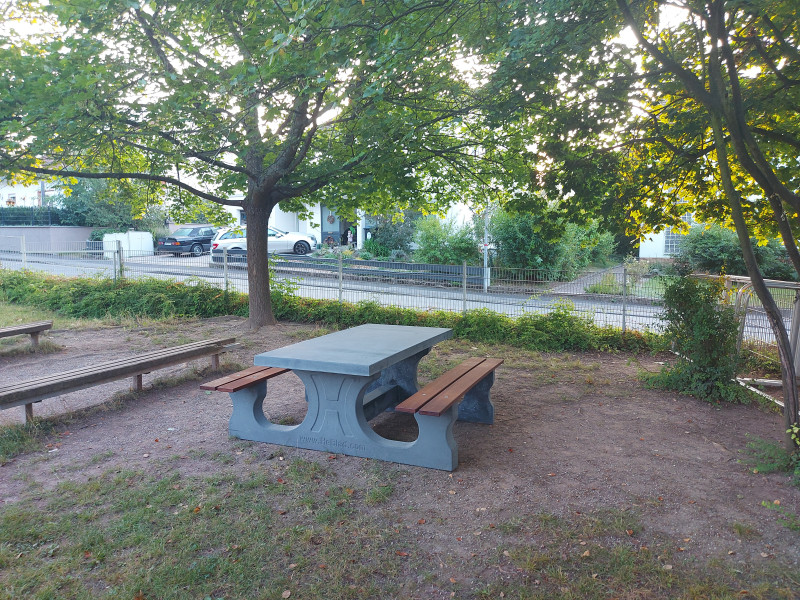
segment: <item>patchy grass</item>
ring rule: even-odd
[[[639,538],[638,516],[630,511],[607,511],[565,518],[546,513],[516,517],[504,523],[490,524],[474,534],[493,538],[480,554],[473,554],[465,571],[460,556],[440,550],[432,557],[418,532],[432,524],[401,527],[382,511],[368,510],[376,488],[392,487],[402,471],[369,463],[364,473],[342,477],[316,461],[295,460],[271,463],[247,473],[226,472],[209,477],[187,477],[175,472],[162,476],[131,470],[113,470],[83,482],[66,481],[49,491],[31,488],[23,501],[0,507],[0,574],[4,582],[0,598],[175,598],[275,599],[286,597],[337,599],[452,596],[462,598],[733,598],[749,585],[750,597],[792,598],[791,580],[777,572],[738,573],[723,566],[699,568],[683,561],[667,541],[650,549]],[[463,575],[474,568],[475,578]]]
[[[45,437],[52,432],[55,427],[55,422],[47,420],[36,420],[32,423],[16,424],[0,427],[0,467],[18,455],[41,448]]]
[[[37,347],[33,346],[28,335],[17,336],[0,340],[0,357],[9,357],[33,354],[50,354],[62,351],[63,347],[47,339],[40,339]]]

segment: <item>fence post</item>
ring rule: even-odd
[[[226,245],[223,249],[223,266],[224,288],[227,293],[229,289],[228,257],[228,248]]]
[[[623,294],[622,317],[622,332],[625,333],[626,331],[626,320],[627,298],[627,270],[624,266],[623,271]]]
[[[463,261],[462,272],[462,281],[463,299],[462,312],[466,314],[467,308],[467,265],[466,261]]]
[[[341,252],[338,255],[338,296],[339,304],[342,304],[343,284],[343,256]]]
[[[796,374],[800,366],[800,344],[797,342],[800,337],[800,290],[795,290],[795,297],[792,310],[792,322],[790,336],[790,346],[793,354],[793,358]]]
[[[21,253],[22,265],[23,269],[27,269],[27,263],[26,250],[25,237],[24,235],[20,237],[21,249]]]
[[[120,279],[124,279],[123,255],[123,249],[122,245],[121,240],[117,239],[116,242],[117,246],[117,250],[119,257],[119,275]]]

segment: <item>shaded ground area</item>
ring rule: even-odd
[[[343,490],[341,526],[364,519],[389,531],[381,543],[370,530],[359,534],[398,561],[388,577],[407,584],[391,588],[397,597],[500,597],[501,590],[517,590],[518,597],[534,597],[538,586],[555,585],[551,562],[537,565],[530,557],[549,543],[542,527],[550,519],[568,523],[613,522],[592,544],[592,552],[603,546],[653,553],[652,560],[666,570],[694,569],[721,563],[730,573],[779,572],[789,575],[759,597],[792,597],[800,568],[800,534],[779,523],[779,515],[762,501],[796,516],[800,511],[800,493],[783,474],[762,474],[740,462],[749,436],[782,441],[782,416],[754,406],[712,406],[688,397],[645,389],[636,377],[640,369],[656,370],[659,358],[601,354],[549,355],[451,340],[438,346],[421,364],[421,379],[430,379],[469,355],[489,355],[505,359],[492,392],[496,408],[496,425],[456,424],[460,464],[454,473],[236,440],[226,434],[231,405],[227,394],[200,392],[197,379],[181,382],[185,367],[161,371],[145,377],[146,386],[158,378],[173,377],[168,387],[156,387],[79,414],[58,424],[44,447],[0,465],[0,511],[37,502],[66,481],[79,485],[105,474],[131,470],[157,481],[167,478],[262,477],[273,485],[291,479],[293,465],[315,465],[320,497],[330,498],[332,488]],[[0,356],[0,385],[121,355],[211,337],[234,335],[243,345],[228,359],[247,367],[255,353],[289,344],[321,332],[311,326],[284,324],[254,334],[243,330],[241,318],[215,319],[134,329],[54,330],[47,338],[64,349],[53,354]],[[270,382],[265,408],[274,422],[299,422],[304,415],[303,389],[296,376],[286,375]],[[36,404],[37,416],[100,405],[128,387],[125,380]],[[321,510],[321,504],[283,495],[265,498],[275,519],[291,520]],[[412,440],[416,429],[411,416],[385,413],[373,424],[381,435]],[[563,561],[590,559],[585,527],[560,540]],[[0,414],[6,423],[22,419],[22,407]],[[657,592],[637,594],[635,579],[627,597],[660,597]],[[272,592],[292,589],[290,577]],[[356,598],[380,594],[361,589]],[[218,597],[240,597],[229,590]],[[531,556],[519,559],[523,546]],[[313,534],[307,543],[314,553]]]

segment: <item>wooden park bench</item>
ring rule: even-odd
[[[131,357],[117,359],[102,363],[93,363],[77,369],[55,374],[50,374],[26,381],[0,387],[0,409],[5,409],[25,404],[26,422],[33,418],[32,404],[48,398],[128,377],[133,377],[131,390],[142,391],[142,375],[162,368],[185,363],[198,358],[210,356],[212,369],[219,369],[219,355],[235,346],[235,338],[202,341],[150,352]]]
[[[39,344],[39,334],[44,331],[52,328],[53,322],[51,321],[44,321],[40,322],[37,322],[0,328],[0,338],[26,334],[30,335],[32,345],[35,349]]]
[[[503,359],[481,358],[470,358],[445,373],[396,406],[395,410],[399,412],[438,417],[448,412],[450,408],[459,403],[458,420],[493,424],[493,407],[489,399],[489,390],[494,380],[494,371],[503,363]],[[466,396],[472,391],[472,396]]]

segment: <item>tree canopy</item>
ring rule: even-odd
[[[494,24],[494,4],[473,0],[387,0],[382,2],[305,0],[258,3],[242,0],[17,2],[6,16],[37,24],[37,35],[6,29],[0,38],[0,172],[143,180],[164,183],[165,193],[187,205],[202,200],[243,207],[248,217],[250,324],[256,327],[272,321],[266,255],[266,222],[275,205],[299,211],[317,198],[342,211],[352,210],[369,197],[371,213],[393,212],[412,206],[433,211],[458,195],[458,185],[476,158],[464,119],[479,101],[465,74],[453,62],[472,55],[477,33]],[[235,192],[245,192],[244,201],[229,200]]]
[[[600,210],[623,220],[629,232],[640,234],[680,223],[680,216],[690,211],[703,221],[721,223],[736,230],[747,272],[771,322],[778,344],[784,379],[784,410],[787,428],[798,419],[798,396],[789,340],[781,315],[763,280],[750,239],[752,234],[764,239],[779,233],[796,272],[800,273],[800,256],[796,240],[800,225],[800,25],[796,0],[682,0],[629,2],[625,0],[591,1],[540,0],[517,3],[517,26],[511,31],[505,59],[495,74],[495,89],[507,92],[498,118],[511,118],[529,139],[526,146],[532,155],[527,168],[548,187],[573,198],[571,211]],[[589,188],[598,191],[599,195],[581,193]]]

